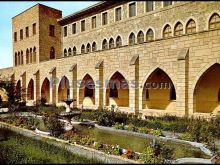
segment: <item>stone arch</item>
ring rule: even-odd
[[[211,18],[215,13],[219,15],[220,15],[220,12],[218,10],[214,10],[209,14],[208,15],[206,19],[206,30],[209,30],[209,22]]]
[[[32,48],[30,48],[29,60],[30,64],[31,62],[32,64],[33,56]]]
[[[162,29],[160,30],[162,30],[161,33],[161,37],[164,38],[165,38],[164,33],[166,29],[170,27],[171,31],[171,36],[168,37],[173,37],[173,28],[171,24],[169,23],[165,23],[167,24],[164,24]],[[166,36],[166,38],[167,38],[167,37]]]
[[[86,74],[83,78],[81,84],[80,83],[79,96],[79,104],[81,104],[87,106],[95,105],[95,84],[93,78],[88,74]]]
[[[136,44],[136,36],[134,32],[132,32],[129,34],[128,41],[128,45],[132,45]]]
[[[21,64],[20,61],[21,60],[20,55],[20,50],[18,53],[18,59],[17,62],[19,66]]]
[[[112,78],[108,79],[109,81],[106,87],[106,105],[108,106],[115,105],[121,107],[129,107],[129,86],[125,78],[120,72],[116,71],[111,77]]]
[[[81,54],[84,54],[85,52],[85,47],[84,43],[81,47]]]
[[[86,52],[89,53],[91,52],[91,46],[89,42],[86,47]]]
[[[192,20],[195,22],[196,26],[196,32],[198,32],[198,22],[196,18],[192,16],[190,16],[190,17],[186,19],[184,27],[185,29],[184,33],[185,31],[185,35],[186,33],[187,35],[186,30],[187,25],[191,19]]]
[[[185,30],[184,25],[181,21],[177,21],[174,25],[173,32],[174,36],[179,36],[175,34],[177,33],[175,32],[179,31],[181,33],[179,29],[177,29],[177,28],[178,25],[182,26],[182,34],[178,34],[181,35],[185,34]]]
[[[107,39],[104,39],[102,42],[102,50],[104,50],[108,49],[108,43]]]
[[[141,30],[140,30],[137,35],[137,43],[144,43],[145,39],[145,36],[143,31]]]
[[[146,41],[151,41],[155,40],[155,34],[154,30],[151,29],[153,28],[148,28],[147,32],[146,33]]]
[[[92,52],[97,51],[97,45],[95,41],[92,43],[92,51],[94,51]]]
[[[34,47],[33,50],[33,56],[32,59],[33,57],[32,61],[35,62],[36,62],[36,47]]]
[[[113,38],[110,38],[109,43],[109,49],[111,49],[115,47],[115,43]]]
[[[217,12],[213,12],[208,18],[207,24],[207,28],[208,30],[211,29],[216,29],[220,27],[219,25],[220,25],[219,21],[220,17],[220,14]],[[211,26],[211,20],[214,19],[212,18],[216,16],[218,18],[218,22],[219,23],[215,24],[219,26],[213,28],[209,26]]]
[[[69,46],[68,52],[68,56],[71,56],[72,55],[72,51],[70,47]]]
[[[75,46],[73,48],[73,55],[76,55],[77,54],[77,50]]]
[[[43,82],[41,88],[41,98],[45,98],[47,103],[51,102],[50,101],[50,82],[48,78],[46,77]]]
[[[122,46],[123,44],[122,38],[119,34],[116,39],[116,44],[115,44],[117,48]]]
[[[169,111],[175,110],[175,102],[172,101],[175,100],[176,100],[176,89],[173,82],[170,77],[165,71],[158,67],[149,73],[147,78],[144,82],[142,88],[143,88],[142,93],[142,108],[145,109],[152,109],[167,110],[171,110]]]
[[[26,52],[26,64],[30,63],[29,56],[30,56],[29,51],[29,49],[27,49]]]
[[[34,83],[33,79],[31,79],[28,84],[27,95],[27,100],[34,100]]]
[[[64,57],[68,56],[67,55],[67,49],[65,47],[64,52]]]
[[[152,26],[149,26],[146,31],[146,35],[148,31],[151,30],[153,31],[153,40],[157,39],[155,38],[155,36],[156,38],[155,33],[156,35],[155,30]],[[147,40],[147,39],[146,38],[146,40]]]
[[[219,75],[220,71],[220,64],[218,63],[214,63],[214,64],[210,66],[207,68],[207,66],[203,69],[203,71],[197,79],[196,83],[193,89],[193,108],[194,112],[205,113],[215,113],[218,111],[220,111],[220,101],[219,99],[220,79]],[[204,70],[206,68],[205,72]]]
[[[68,78],[65,76],[63,76],[59,83],[58,90],[58,102],[63,102],[61,101],[68,99],[66,98],[70,98],[70,87]]]

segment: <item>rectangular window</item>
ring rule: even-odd
[[[129,17],[137,16],[136,15],[136,3],[135,2],[130,4],[129,5]]]
[[[116,7],[115,14],[115,21],[120,21],[121,19],[121,7],[117,8]]]
[[[23,40],[23,29],[21,29],[20,32],[20,40]]]
[[[84,20],[82,21],[81,22],[81,32],[85,31],[85,20]]]
[[[72,25],[72,34],[76,34],[76,23],[75,23],[73,24]]]
[[[67,35],[67,26],[65,26],[63,30],[64,30],[63,33],[65,38]]]
[[[92,17],[92,29],[95,28],[96,28],[96,16]]]
[[[29,37],[29,29],[30,28],[26,27],[26,37]]]
[[[102,14],[102,25],[106,25],[108,20],[107,19],[107,15],[108,17],[107,12],[106,12]]]
[[[146,4],[146,12],[149,12],[154,10],[154,1],[147,1]]]
[[[55,36],[55,26],[53,25],[49,25],[49,36]]]
[[[17,42],[17,32],[14,32],[14,42]]]
[[[165,7],[171,5],[172,5],[172,1],[164,1],[163,3],[164,5],[163,6]]]
[[[36,33],[36,23],[34,23],[33,26],[33,35],[37,34]]]

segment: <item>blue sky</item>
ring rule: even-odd
[[[73,13],[77,11],[87,7],[98,2],[99,1],[72,1],[74,2],[66,1],[59,1],[61,2],[55,1],[32,1],[34,2],[28,1],[21,1],[23,2],[15,1],[10,1],[6,2],[0,2],[0,60],[0,68],[4,68],[13,66],[13,60],[12,56],[13,52],[12,43],[12,26],[11,22],[12,22],[11,18],[25,10],[30,7],[38,3],[39,3],[58,9],[62,11],[63,13],[62,12],[63,17]]]

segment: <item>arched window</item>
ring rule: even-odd
[[[92,52],[97,51],[97,49],[96,42],[93,42],[92,47],[92,51],[94,51]]]
[[[32,55],[33,57],[32,52],[32,48],[30,48],[30,49],[29,62],[32,63]]]
[[[50,50],[50,59],[55,59],[55,51],[54,47],[51,47]]]
[[[70,47],[68,50],[68,56],[71,56],[72,55],[72,51]]]
[[[17,53],[15,53],[15,58],[14,56],[15,62],[15,66],[17,66]]]
[[[91,47],[89,43],[87,45],[87,53],[91,52]]]
[[[85,47],[84,43],[81,47],[81,54],[84,54],[85,52]]]
[[[109,41],[109,49],[110,49],[114,48],[114,39],[112,37]]]
[[[174,31],[174,36],[179,36],[183,34],[183,27],[182,23],[178,22],[175,26]]]
[[[74,45],[73,50],[73,55],[76,55],[77,53],[76,47]]]
[[[36,62],[36,47],[34,47],[33,52],[33,58],[32,56],[33,60],[32,58],[33,62]]]
[[[214,13],[211,17],[209,21],[209,29],[213,29],[220,28],[220,16],[216,13]]]
[[[170,93],[171,91],[170,96],[170,100],[176,100],[176,94],[174,86],[173,87],[172,85],[171,89]]]
[[[122,46],[122,40],[120,36],[119,35],[116,39],[116,46],[117,48]]]
[[[68,56],[67,55],[67,51],[68,50],[64,49],[64,57]]]
[[[26,53],[26,64],[30,63],[30,59],[28,58],[30,58],[29,55],[29,50],[27,48]]]
[[[21,51],[21,65],[23,65],[23,51]]]
[[[163,38],[168,38],[172,36],[172,33],[171,26],[167,24],[164,28],[163,33]]]
[[[131,33],[129,37],[129,45],[134,45],[135,43],[135,34],[133,33]]]
[[[152,29],[149,29],[146,34],[146,40],[149,41],[153,41],[154,39],[154,34]]]
[[[20,52],[18,52],[18,59],[17,62],[18,60],[18,65],[20,65]]]
[[[108,49],[108,44],[106,39],[104,39],[102,43],[102,49],[104,50]]]
[[[196,24],[194,20],[192,19],[190,19],[187,24],[186,27],[186,33],[189,34],[197,32],[196,31]]]
[[[140,31],[137,36],[137,41],[139,44],[144,42],[144,33],[141,31]]]

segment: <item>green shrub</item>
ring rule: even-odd
[[[184,132],[181,136],[181,139],[184,140],[189,141],[193,141],[194,140],[191,134],[192,133],[187,132],[185,134]]]
[[[149,146],[143,151],[143,152],[140,157],[144,162],[144,163],[149,164],[160,164],[164,163],[164,160],[161,155],[157,156],[156,157],[155,152],[153,148]]]
[[[135,124],[129,124],[125,126],[126,130],[131,131],[136,131],[138,129],[133,125]]]
[[[124,125],[117,123],[111,126],[116,129],[122,129],[123,130],[124,129]]]
[[[145,133],[148,134],[149,132],[147,128],[145,127],[138,127],[138,130],[137,131],[141,133]]]
[[[163,135],[161,130],[153,130],[152,134],[156,136],[162,136]]]

